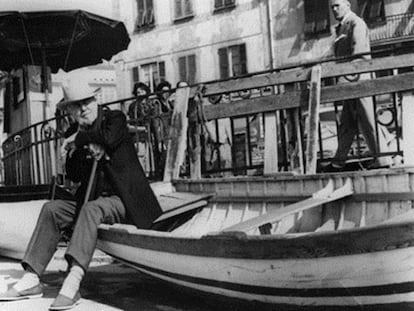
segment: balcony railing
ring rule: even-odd
[[[374,23],[369,26],[370,30],[370,36],[371,44],[374,45],[383,43],[388,42],[397,41],[401,39],[406,39],[410,37],[414,37],[414,13],[405,13],[403,14],[394,15],[390,16],[386,16],[384,21]]]

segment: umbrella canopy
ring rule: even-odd
[[[53,73],[61,69],[68,71],[78,68],[96,64],[109,59],[114,55],[127,48],[130,41],[129,36],[123,23],[104,17],[80,10],[72,10],[68,11],[14,12],[0,12],[0,70],[9,71],[14,68],[20,68],[23,64],[49,66]]]

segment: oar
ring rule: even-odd
[[[91,171],[85,196],[84,203],[85,205],[89,200],[89,199],[94,181],[95,176],[97,167],[98,161],[95,157],[94,159]]]

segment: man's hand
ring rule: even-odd
[[[88,148],[92,156],[93,157],[97,160],[99,160],[105,155],[105,151],[103,147],[100,145],[92,143],[91,142],[88,146]]]
[[[72,135],[65,139],[64,140],[60,149],[60,152],[61,158],[65,158],[67,155],[71,156],[76,149],[75,142],[75,140],[77,133],[72,134]]]

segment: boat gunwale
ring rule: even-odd
[[[288,174],[285,172],[264,175],[262,176],[241,176],[219,177],[215,177],[192,179],[185,179],[183,178],[175,179],[171,182],[175,185],[180,184],[225,183],[244,181],[277,181],[306,180],[319,179],[317,180],[342,179],[348,177],[358,177],[356,178],[375,176],[388,176],[406,174],[414,173],[414,166],[394,166],[396,167],[357,171],[335,172],[328,172],[312,174]]]
[[[198,238],[194,237],[176,236],[172,233],[160,232],[149,230],[136,229],[132,232],[120,227],[112,228],[108,225],[100,226],[97,237],[102,241],[112,242],[129,246],[157,251],[184,255],[210,257],[255,259],[287,259],[310,258],[320,258],[360,254],[392,250],[402,248],[414,247],[414,221],[405,221],[403,222],[372,225],[360,228],[355,228],[332,231],[313,232],[298,234],[259,235],[258,236],[248,235],[242,232],[234,232],[209,234]]]

